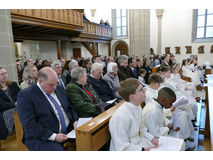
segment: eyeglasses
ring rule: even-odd
[[[8,73],[6,71],[5,73],[1,73],[0,76],[8,75]]]
[[[135,94],[136,94],[142,91],[145,92],[146,90],[142,87],[141,89],[135,92]]]

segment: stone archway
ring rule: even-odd
[[[129,54],[129,46],[128,45],[125,41],[119,40],[117,41],[113,44],[112,51],[113,56],[126,55],[128,56]]]

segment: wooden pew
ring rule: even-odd
[[[191,78],[189,77],[183,76],[182,73],[182,68],[181,70],[180,68],[179,73],[181,77],[181,79],[185,80],[183,81],[191,82]]]
[[[157,73],[158,68],[157,67],[153,67],[152,69],[152,73]]]
[[[22,143],[23,133],[23,128],[18,116],[17,111],[16,112],[15,110],[14,115],[15,128],[17,143],[17,150],[22,151],[28,151],[27,147]]]
[[[108,129],[108,124],[110,119],[112,115],[120,106],[125,101],[121,101],[121,102],[117,104],[111,108],[104,112],[99,115],[93,119],[89,121],[80,127],[76,129],[76,147],[77,151],[96,151],[100,149],[103,146],[110,141],[111,137],[110,138],[110,133]]]
[[[210,79],[207,81],[209,85],[211,83],[212,85],[205,87],[204,88],[206,93],[205,98],[206,117],[205,118],[205,128],[201,129],[199,129],[199,133],[202,134],[204,134],[205,137],[210,138],[211,145],[211,149],[213,152],[213,102],[212,98],[213,94],[213,79]],[[206,69],[205,72],[205,78],[206,76],[206,75],[211,74],[211,70]]]

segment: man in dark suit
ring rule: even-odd
[[[107,82],[108,81],[106,81],[102,78],[103,68],[102,64],[98,63],[94,63],[92,66],[91,70],[91,74],[89,75],[88,76],[87,82],[92,85],[92,87],[95,91],[99,97],[103,102],[107,102],[108,101],[116,98],[113,92],[112,91],[112,90]]]
[[[130,57],[129,59],[128,57],[128,71],[131,79],[132,78],[136,78],[137,79],[138,78],[137,74],[136,65],[136,59],[134,57]]]
[[[124,55],[119,55],[121,56],[117,57],[117,60],[116,60],[118,64],[118,75],[119,81],[122,81],[126,79],[130,78],[129,72],[128,69],[128,56]]]
[[[49,67],[45,67],[40,70],[38,74],[38,82],[28,88],[23,90],[18,94],[17,107],[17,111],[24,130],[23,142],[29,150],[57,150],[61,151],[64,150],[62,143],[68,140],[67,133],[76,127],[78,118],[76,112],[72,108],[68,109],[68,101],[64,91],[61,87],[57,87],[58,77],[55,71]]]

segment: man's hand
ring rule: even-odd
[[[62,133],[58,133],[57,135],[56,133],[55,141],[59,143],[61,143],[67,140],[68,138],[66,135]]]
[[[173,106],[171,106],[170,110],[171,108],[171,112],[175,111],[175,107]]]
[[[178,127],[174,130],[177,131],[181,130],[180,129],[180,127]]]
[[[169,123],[167,127],[171,130],[172,128],[173,130],[173,124]]]
[[[153,138],[151,142],[156,146],[159,147],[159,142],[157,138]]]
[[[75,121],[73,124],[75,130],[77,127],[77,125],[78,121]]]

